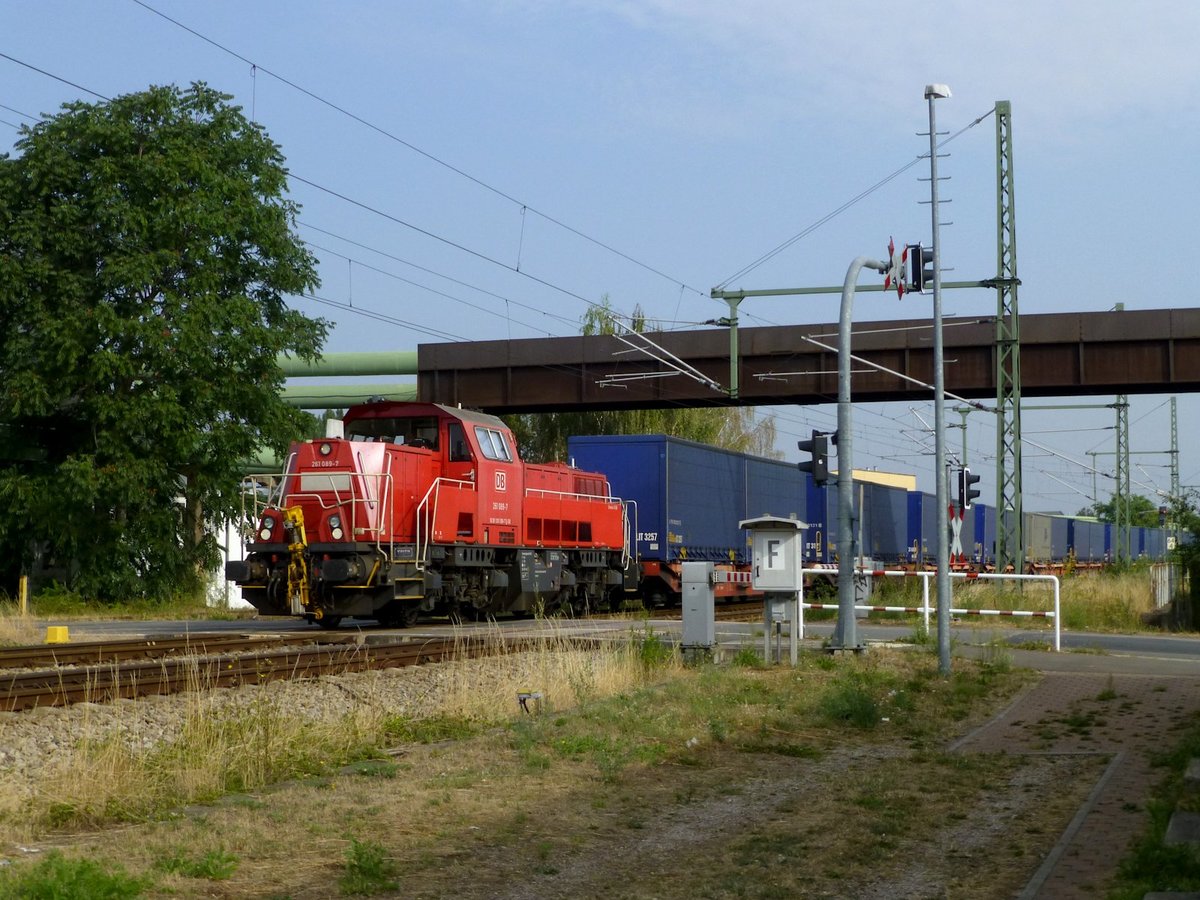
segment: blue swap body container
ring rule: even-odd
[[[975,525],[977,563],[983,566],[991,566],[995,565],[997,516],[995,507],[979,504],[971,508],[976,512]]]
[[[1074,522],[1074,537],[1073,546],[1075,550],[1077,562],[1085,562],[1091,564],[1099,564],[1105,560],[1106,550],[1106,532],[1105,523],[1097,521],[1077,518]]]
[[[934,498],[930,495],[914,490],[908,494],[908,530],[906,544],[906,558],[908,562],[918,566],[933,561],[936,554],[936,545],[933,541],[936,525],[936,509],[933,504]]]
[[[936,495],[923,492],[911,492],[908,497],[909,509],[908,560],[919,564],[936,565],[937,545],[937,504]],[[959,535],[962,555],[966,565],[980,566],[990,561],[990,545],[987,538],[989,521],[991,529],[990,533],[994,542],[994,514],[988,517],[990,509],[983,504],[976,503],[964,513]],[[919,556],[913,553],[913,546],[920,546]],[[953,544],[949,549],[953,557]],[[951,565],[958,565],[952,558]]]
[[[1069,531],[1070,517],[1052,516],[1050,520],[1050,559],[1059,563],[1067,559],[1070,546]]]
[[[709,560],[720,563],[749,564],[750,550],[748,533],[737,525],[742,520],[763,515],[794,517],[809,523],[808,506],[810,478],[791,463],[752,456],[663,435],[617,435],[613,436],[575,436],[568,439],[568,453],[571,463],[582,469],[602,472],[608,477],[613,495],[636,504],[636,551],[640,559],[674,564],[686,560]],[[818,517],[813,527],[821,527]]]
[[[867,482],[855,483],[865,524],[862,541],[864,554],[871,558],[877,566],[890,567],[900,564],[906,559],[908,542],[908,491],[898,487]]]

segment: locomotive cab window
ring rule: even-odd
[[[349,423],[346,427],[346,438],[350,440],[373,442],[386,442],[430,449],[434,450],[438,449],[438,418],[429,416],[406,418],[365,418]]]
[[[500,430],[475,425],[475,433],[484,457],[491,460],[509,462],[513,459],[506,437]]]
[[[449,462],[470,462],[472,457],[461,422],[450,422],[447,428],[447,436],[450,448]]]

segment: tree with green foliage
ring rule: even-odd
[[[753,409],[746,407],[716,407],[694,408],[673,407],[664,409],[526,414],[507,416],[506,420],[516,435],[523,460],[536,462],[566,459],[567,439],[572,435],[663,434],[761,456],[776,457],[780,455],[774,448],[776,432],[773,416],[755,421]],[[614,312],[606,295],[600,303],[589,308],[582,321],[582,334],[614,334]],[[640,308],[635,309],[632,319],[632,330],[643,333],[646,323]]]
[[[20,449],[0,456],[0,556],[5,588],[19,571],[34,571],[52,560],[70,588],[101,599],[161,598],[188,592],[217,558],[210,527],[238,512],[238,462],[265,446],[282,451],[309,418],[279,399],[283,378],[275,357],[285,351],[309,360],[318,356],[328,325],[289,308],[284,296],[313,289],[318,283],[314,259],[293,232],[297,207],[287,196],[286,172],[280,148],[221,93],[196,83],[189,88],[157,87],[95,104],[76,102],[20,133],[14,156],[0,155],[0,407],[0,423]]]
[[[1200,567],[1200,496],[1194,489],[1186,489],[1180,497],[1173,498],[1170,505],[1170,526],[1180,534],[1181,539],[1177,549],[1177,555],[1189,566]],[[1193,589],[1200,597],[1200,581],[1193,581]],[[1200,575],[1199,567],[1196,574]]]
[[[1161,523],[1160,518],[1159,506],[1145,496],[1134,495],[1129,498],[1128,506],[1130,517],[1130,525],[1137,527],[1159,527]],[[1105,522],[1116,522],[1117,500],[1115,494],[1105,503],[1095,503],[1080,510],[1077,515],[1094,517]]]

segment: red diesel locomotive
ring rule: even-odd
[[[495,416],[435,404],[381,401],[352,407],[344,418],[342,435],[292,445],[284,471],[265,495],[255,493],[254,533],[246,545],[246,559],[227,563],[225,577],[241,586],[243,597],[264,614],[300,616],[332,629],[346,616],[373,618],[387,625],[411,625],[421,613],[473,617],[504,611],[526,614],[599,606],[622,597],[628,554],[628,525],[625,504],[611,496],[606,476],[556,464],[524,464],[518,458],[511,430]]]

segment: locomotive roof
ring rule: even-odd
[[[355,405],[349,408],[343,418],[347,421],[370,418],[397,418],[440,414],[468,422],[503,428],[507,427],[497,416],[473,410],[432,403],[390,401],[386,400]]]

